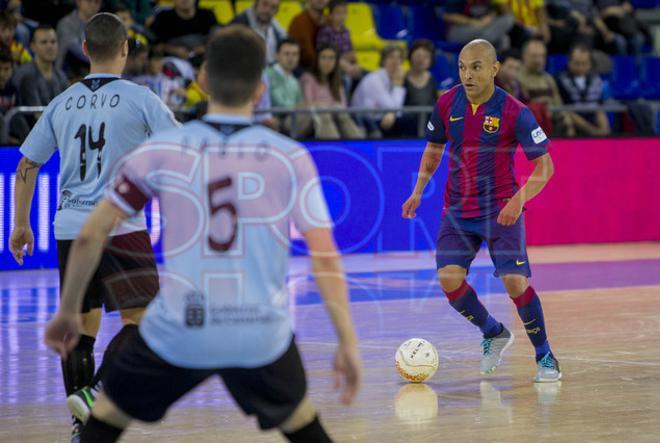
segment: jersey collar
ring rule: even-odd
[[[248,125],[253,123],[252,119],[244,116],[239,115],[227,114],[221,114],[218,113],[214,114],[207,114],[201,118],[205,121],[212,123],[242,124],[248,124]]]

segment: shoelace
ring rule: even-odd
[[[487,338],[489,339],[483,339],[481,343],[483,350],[483,354],[485,355],[489,355],[491,352],[491,346],[493,339],[491,338]]]
[[[555,362],[554,360],[548,352],[539,362],[540,366],[546,368],[551,369],[555,369]]]

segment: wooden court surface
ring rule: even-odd
[[[533,352],[512,304],[489,275],[488,260],[480,260],[471,275],[485,306],[517,336],[498,371],[493,376],[479,376],[480,340],[479,332],[449,307],[434,279],[429,255],[349,257],[350,282],[357,299],[351,304],[360,335],[365,371],[364,388],[352,407],[340,406],[329,369],[334,345],[334,336],[322,306],[312,301],[295,306],[296,331],[309,376],[309,391],[331,436],[338,442],[589,442],[660,441],[660,243],[536,248],[529,250],[535,276],[533,283],[541,295],[551,344],[565,374],[561,383],[536,385],[531,381],[535,371]],[[51,285],[56,285],[56,273],[0,273],[0,442],[68,442],[69,430],[58,359],[40,344],[44,326],[55,306]],[[218,380],[211,380],[183,399],[157,426],[135,423],[124,435],[122,442],[284,442],[276,432],[260,434],[253,419],[242,416]],[[393,367],[394,353],[399,344],[410,337],[424,337],[436,345],[440,356],[440,369],[427,384],[415,385],[401,381]],[[305,263],[293,263],[300,280],[291,284],[296,300],[315,291],[313,284],[304,278]],[[116,316],[103,323],[96,359],[119,324]],[[379,272],[372,272],[376,260]]]

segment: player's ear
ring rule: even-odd
[[[128,57],[129,51],[129,41],[127,40],[126,39],[122,45],[121,54],[123,59],[124,58]]]
[[[262,81],[261,81],[256,89],[254,94],[253,97],[253,103],[256,105],[260,101],[262,96],[266,91],[266,84]]]
[[[199,70],[197,80],[202,90],[208,95],[209,93],[208,77],[207,66],[206,61],[204,61]]]
[[[495,78],[499,71],[501,67],[501,63],[498,61],[497,60],[493,66],[493,78]]]
[[[82,46],[83,54],[88,58],[89,58],[89,54],[87,42],[85,39],[82,44]]]

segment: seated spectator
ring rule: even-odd
[[[58,22],[57,27],[58,51],[56,67],[69,71],[65,61],[68,55],[76,58],[80,61],[88,61],[82,52],[82,43],[84,39],[84,32],[86,23],[97,13],[101,10],[102,0],[75,0],[76,8]]]
[[[17,99],[17,92],[11,80],[14,67],[14,61],[11,52],[6,48],[0,46],[0,136],[5,136],[4,120],[4,116],[10,109],[16,105]],[[23,118],[19,115],[11,120],[9,129],[7,132],[8,138],[0,138],[0,145],[14,144],[18,144],[22,136],[29,131],[27,124]]]
[[[449,41],[456,43],[465,44],[475,39],[485,39],[492,43],[498,50],[507,49],[510,45],[508,34],[514,26],[514,17],[510,14],[500,14],[500,8],[496,7],[491,0],[448,0],[443,18],[449,25],[446,36]]]
[[[404,106],[435,106],[438,95],[438,88],[436,80],[434,76],[429,70],[432,63],[435,50],[433,44],[430,40],[420,39],[413,42],[410,47],[408,55],[410,63],[410,69],[406,74],[404,82],[404,86],[406,91]]]
[[[340,108],[345,109],[347,105],[346,94],[342,86],[338,52],[332,45],[322,45],[317,48],[317,58],[311,72],[303,74],[301,81],[305,101],[308,106],[327,108]],[[351,139],[364,138],[364,134],[348,113],[338,113],[332,114],[320,112],[313,115],[315,138],[324,139],[333,139],[346,138]]]
[[[23,106],[46,106],[54,97],[58,95],[68,87],[68,80],[65,75],[55,64],[58,52],[58,44],[56,32],[51,26],[42,25],[37,28],[33,34],[31,47],[35,55],[33,62],[23,65],[16,70],[15,79],[18,92],[18,105]]]
[[[315,55],[316,41],[318,32],[325,23],[324,10],[329,0],[309,0],[304,10],[294,18],[290,24],[288,32],[290,37],[299,42],[301,51],[300,60],[300,66],[305,69],[310,69],[314,64],[316,53]]]
[[[276,118],[275,118],[271,112],[259,112],[262,111],[271,109],[272,105],[270,97],[270,86],[267,73],[265,70],[262,76],[262,82],[264,86],[264,90],[259,101],[255,106],[255,110],[254,121],[259,124],[266,126],[276,131],[280,131],[280,121]]]
[[[550,42],[551,35],[546,13],[543,4],[543,0],[493,0],[501,9],[503,13],[514,15],[515,22],[509,34],[512,47],[520,49],[525,42],[531,38],[539,38],[546,44]]]
[[[30,43],[31,32],[39,25],[36,21],[24,17],[22,13],[22,0],[5,0],[6,5],[4,9],[15,17],[17,24],[16,31],[14,35],[15,39],[24,47],[28,47]],[[2,10],[3,6],[0,6],[0,10]]]
[[[267,68],[266,70],[270,87],[270,95],[271,103],[274,108],[281,108],[292,109],[305,107],[304,98],[299,80],[294,76],[294,72],[298,66],[300,55],[300,47],[296,40],[290,39],[285,39],[280,42],[277,52],[277,63]],[[281,120],[280,127],[285,131],[296,136],[304,137],[310,133],[312,128],[312,123],[310,115],[306,113],[300,113],[296,115],[295,127],[292,126],[292,116],[287,116]]]
[[[106,3],[111,9],[116,11],[120,8],[125,8],[129,10],[132,17],[139,26],[144,25],[148,17],[152,16],[153,12],[152,4],[153,2],[149,0],[107,0]]]
[[[522,64],[520,53],[517,49],[511,49],[510,50],[502,52],[500,56],[500,68],[495,79],[495,84],[503,89],[517,99],[523,102],[527,101],[526,97],[523,96],[521,86],[519,81],[519,77]]]
[[[141,45],[145,47],[149,45],[149,38],[147,37],[148,31],[138,24],[134,20],[130,9],[121,3],[115,8],[115,14],[121,19],[128,34],[128,38],[137,41]]]
[[[156,15],[150,29],[155,36],[159,45],[166,55],[176,56],[184,60],[190,60],[203,56],[207,39],[211,32],[218,24],[213,11],[196,7],[196,0],[174,0],[174,5],[172,9],[163,10]]]
[[[590,0],[547,0],[546,7],[551,36],[548,46],[549,53],[566,54],[571,46],[577,42],[583,43],[587,45],[592,45],[595,33],[592,22],[594,8]]]
[[[274,17],[279,9],[280,0],[255,0],[253,5],[237,16],[232,20],[231,24],[241,24],[251,28],[265,40],[266,46],[266,58],[267,64],[271,64],[275,62],[278,43],[288,36],[285,31]]]
[[[641,51],[646,39],[644,35],[645,31],[641,23],[636,19],[632,5],[627,0],[596,0],[595,2],[598,8],[600,17],[608,30],[615,35],[614,39],[614,43],[616,47],[616,53],[620,55],[633,55],[637,57],[641,56]]]
[[[341,72],[353,80],[361,78],[363,74],[362,68],[358,65],[356,56],[351,42],[350,33],[345,24],[347,13],[347,4],[345,0],[331,0],[329,4],[329,14],[326,21],[327,24],[319,30],[316,41],[316,48],[329,45],[334,46],[338,51],[340,59],[340,66]]]
[[[559,74],[557,84],[565,104],[591,104],[596,106],[602,102],[602,82],[600,77],[591,71],[592,65],[590,48],[583,45],[576,45],[570,50],[568,68]],[[610,134],[609,120],[603,111],[598,110],[593,112],[573,112],[569,113],[577,133],[582,135],[595,136],[604,136]]]
[[[139,78],[145,75],[147,71],[147,66],[149,62],[149,48],[140,44],[135,45],[129,48],[129,52],[122,77],[127,80],[134,80],[135,78]]]
[[[32,61],[32,57],[26,48],[19,42],[14,39],[17,26],[17,20],[15,16],[8,11],[2,11],[0,14],[0,44],[6,48],[9,49],[16,64],[21,65]]]
[[[403,60],[403,49],[396,46],[386,46],[381,53],[381,68],[366,75],[358,85],[353,95],[351,106],[356,108],[391,109],[401,108],[404,104],[407,90],[403,87],[404,81],[404,74],[402,66]],[[368,115],[363,117],[362,121],[366,128],[370,138],[377,138],[382,135],[391,136],[397,136],[406,135],[412,132],[416,133],[416,127],[411,120],[394,111],[388,111]]]
[[[523,66],[519,78],[520,83],[523,94],[529,98],[528,106],[547,133],[558,135],[575,136],[575,131],[570,116],[565,112],[555,112],[550,115],[549,106],[554,105],[562,105],[563,102],[556,83],[553,77],[545,71],[547,52],[544,42],[540,39],[532,39],[525,43],[523,50]]]

